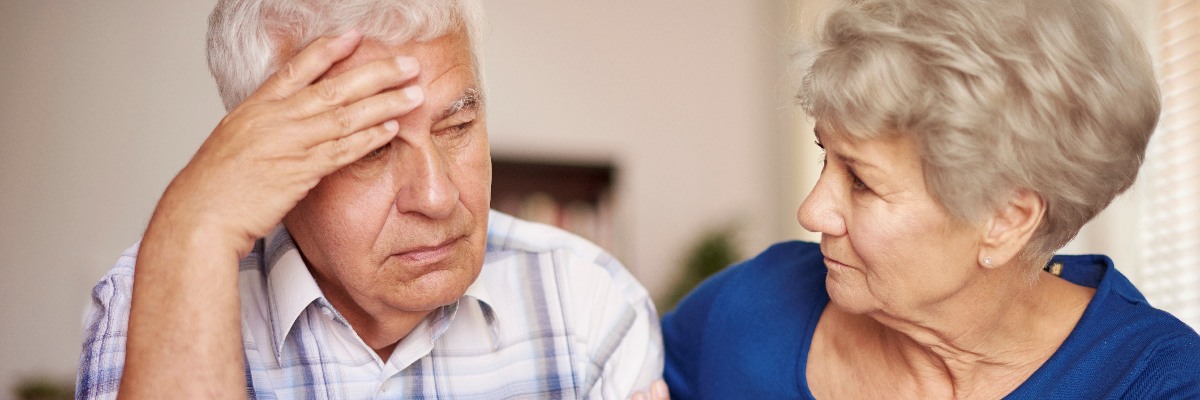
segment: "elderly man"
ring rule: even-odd
[[[491,170],[478,47],[482,6],[475,0],[358,0],[354,1],[222,0],[210,16],[209,63],[229,113],[162,195],[140,245],[129,250],[94,289],[79,371],[78,398],[127,397],[403,398],[624,398],[662,375],[661,343],[655,312],[645,291],[618,262],[591,243],[549,227],[524,222],[489,210]]]

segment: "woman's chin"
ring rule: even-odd
[[[858,287],[835,281],[827,277],[826,282],[826,289],[830,298],[830,302],[842,310],[854,314],[863,314],[878,308],[871,305],[875,303],[864,288]]]

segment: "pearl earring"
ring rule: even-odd
[[[986,267],[991,267],[994,265],[990,256],[985,256],[983,259],[983,265]]]

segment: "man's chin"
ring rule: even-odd
[[[422,274],[412,281],[403,289],[403,293],[393,293],[394,303],[402,303],[404,307],[415,311],[417,310],[430,311],[454,302],[463,296],[478,274],[477,267],[473,273],[460,269],[436,269]]]

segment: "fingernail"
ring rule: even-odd
[[[646,400],[646,398],[644,394],[640,392],[633,395],[630,400]]]
[[[423,92],[419,86],[408,86],[401,90],[404,95],[409,99],[413,101],[420,101],[423,97]]]
[[[398,122],[395,120],[387,120],[383,125],[386,131],[390,133],[394,133],[398,132],[399,126]]]
[[[669,391],[667,386],[664,381],[660,381],[655,382],[652,386],[651,390],[653,390],[654,398],[659,399],[666,399],[669,395]]]
[[[395,59],[396,64],[404,71],[412,71],[418,69],[418,62],[416,58],[408,56],[397,56]]]

